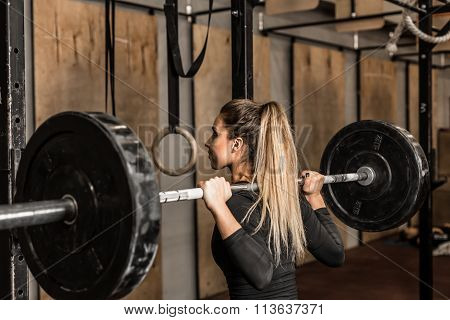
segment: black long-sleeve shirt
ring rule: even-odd
[[[272,256],[268,249],[267,236],[269,231],[267,222],[255,235],[253,233],[260,220],[260,208],[255,209],[248,222],[241,222],[250,207],[256,201],[256,196],[248,191],[238,191],[228,200],[227,205],[237,221],[241,223],[241,228],[223,240],[215,225],[211,243],[213,256],[216,262],[223,271],[226,278],[231,299],[298,299],[295,272],[295,265],[287,254],[283,251],[280,265],[275,268]],[[308,251],[319,261],[329,266],[334,267],[342,265],[345,259],[344,248],[340,235],[326,208],[322,208],[314,211],[304,197],[300,202],[302,217],[304,225]]]

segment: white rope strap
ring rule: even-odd
[[[411,17],[407,15],[405,18],[405,23],[407,27],[414,35],[418,37],[425,42],[437,44],[449,41],[450,39],[450,30],[447,34],[440,36],[431,36],[421,31],[413,22]]]
[[[397,44],[402,34],[405,27],[414,35],[424,41],[430,43],[436,44],[446,42],[450,40],[450,30],[446,35],[438,36],[432,36],[425,33],[420,30],[415,24],[412,19],[410,15],[410,10],[405,8],[403,11],[402,17],[400,22],[397,26],[394,32],[391,36],[390,39],[386,45],[387,50],[391,56],[395,54],[398,50]],[[416,5],[417,0],[407,0],[403,3],[410,5]]]

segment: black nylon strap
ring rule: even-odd
[[[115,0],[105,0],[105,113],[108,109],[108,88],[110,84],[111,90],[112,115],[116,116],[115,101],[115,34]]]
[[[212,16],[213,0],[209,0],[209,9],[208,22],[207,33],[203,47],[200,53],[186,73],[184,71],[180,51],[178,39],[178,34],[177,25],[175,21],[178,17],[178,13],[174,3],[177,0],[166,0],[164,7],[165,14],[166,18],[166,32],[168,33],[168,37],[170,46],[170,50],[172,54],[173,63],[176,71],[179,76],[185,78],[192,78],[198,71],[200,67],[203,62],[206,51],[209,34],[211,18]]]
[[[110,8],[110,2],[109,0],[105,0],[105,20],[104,18],[105,26],[105,113],[107,113],[108,109],[108,91],[109,83],[108,79],[109,65],[109,58],[110,36],[109,20]]]

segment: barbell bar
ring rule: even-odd
[[[351,182],[359,182],[363,185],[369,185],[375,178],[375,174],[374,170],[368,167],[362,167],[355,173],[350,173],[334,175],[329,175],[324,177],[324,184]],[[186,189],[173,191],[159,192],[160,203],[166,203],[182,201],[201,199],[203,198],[203,189],[199,188],[194,188],[190,189]],[[255,192],[258,191],[258,185],[255,183],[249,183],[245,184],[237,184],[231,185],[231,189],[232,193],[246,190]],[[297,181],[301,187],[304,183],[304,177],[300,177]]]
[[[0,206],[0,229],[11,228],[19,240],[25,259],[35,278],[51,297],[63,299],[97,299],[120,298],[132,291],[145,277],[155,258],[158,247],[161,203],[203,198],[202,188],[163,192],[159,192],[153,163],[145,147],[129,127],[110,115],[99,113],[66,112],[51,117],[34,133],[22,155],[17,174],[15,204]],[[424,153],[420,146],[406,130],[381,121],[366,120],[351,124],[343,128],[330,140],[322,156],[320,170],[325,176],[325,184],[322,190],[325,202],[334,214],[350,227],[365,231],[381,231],[398,226],[412,216],[420,207],[429,189],[428,164]],[[232,191],[257,190],[257,184],[238,184],[232,186]],[[301,186],[304,180],[300,178],[298,182]]]
[[[32,226],[60,221],[64,221],[64,223],[69,224],[74,223],[77,215],[77,209],[78,205],[76,201],[73,197],[66,195],[62,199],[21,203],[10,205],[0,205],[0,230]],[[375,179],[375,173],[370,167],[361,167],[357,173],[353,173],[325,176],[324,180],[324,184],[351,182],[357,181],[358,182],[369,184]],[[186,189],[173,191],[159,192],[160,203],[166,203],[190,200],[203,199],[203,189],[199,188]],[[257,184],[237,184],[231,185],[231,191],[234,193],[245,190],[255,192],[259,190]],[[300,186],[304,184],[304,176],[297,180]]]
[[[74,200],[67,198],[62,199],[21,203],[10,205],[0,205],[0,230],[31,226],[50,223],[60,221],[65,221],[69,223],[74,220],[77,212],[77,206]]]

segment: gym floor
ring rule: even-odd
[[[306,300],[313,299],[329,300],[350,299],[354,300],[369,299],[405,300],[418,299],[419,295],[418,277],[419,273],[419,249],[406,242],[399,240],[398,234],[371,242],[366,245],[357,247],[346,251],[346,261],[343,267],[331,269],[318,262],[313,262],[303,265],[297,272],[297,285],[299,289],[299,298]],[[449,299],[450,295],[450,256],[437,256],[433,258],[434,292],[434,299]],[[212,296],[211,299],[228,299],[228,292]]]

